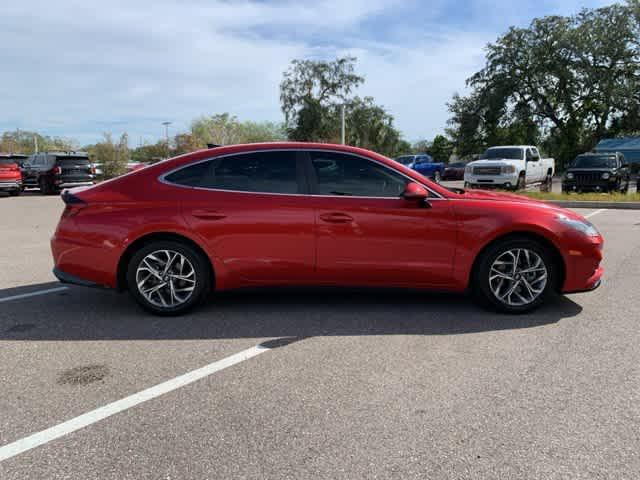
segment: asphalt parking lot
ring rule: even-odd
[[[346,478],[450,479],[473,478],[638,478],[640,462],[640,211],[582,210],[605,236],[605,279],[599,291],[565,297],[526,317],[497,315],[480,310],[465,297],[414,292],[363,291],[247,292],[214,296],[206,306],[183,318],[159,318],[143,313],[125,294],[72,287],[62,289],[53,279],[48,241],[63,208],[60,199],[29,194],[19,198],[0,197],[0,461],[0,479],[29,479]],[[208,365],[212,368],[184,387],[175,378]],[[142,399],[134,394],[161,383],[167,393]],[[83,416],[85,427],[64,435],[65,422]],[[122,410],[106,416],[100,408],[125,399]],[[241,351],[249,357],[230,366],[224,360]],[[49,430],[50,435],[34,448],[33,433]]]

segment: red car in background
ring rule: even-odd
[[[464,173],[466,164],[463,162],[455,162],[457,163],[446,164],[444,170],[442,174],[442,180],[464,180]]]
[[[603,240],[595,227],[577,213],[511,194],[446,189],[397,162],[363,149],[337,145],[298,143],[270,143],[212,148],[170,159],[92,187],[63,191],[62,198],[67,205],[51,242],[56,276],[63,282],[128,290],[142,307],[159,315],[181,314],[199,303],[210,291],[252,286],[305,285],[388,286],[471,292],[481,303],[503,312],[518,313],[533,310],[555,293],[592,290],[600,285]]]
[[[23,189],[23,180],[20,165],[27,157],[27,155],[8,153],[0,153],[0,192],[7,192],[12,196],[16,196],[20,195]]]

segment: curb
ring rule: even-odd
[[[545,202],[558,206],[566,208],[608,209],[631,210],[640,210],[640,202],[618,202],[596,201],[583,201],[561,200],[545,200]]]

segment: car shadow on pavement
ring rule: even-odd
[[[382,335],[456,335],[499,330],[532,328],[555,323],[578,315],[583,308],[567,297],[558,297],[533,313],[521,315],[505,315],[482,310],[465,296],[400,290],[351,290],[337,289],[243,291],[213,295],[203,306],[182,317],[157,317],[140,310],[128,295],[102,290],[71,287],[64,291],[0,303],[0,340],[32,341],[47,340],[73,341],[94,340],[236,339],[241,338]],[[0,290],[0,299],[34,290],[55,288],[56,282],[18,289]]]

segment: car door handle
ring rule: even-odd
[[[354,220],[352,216],[342,213],[333,212],[335,213],[326,213],[320,215],[320,219],[326,222],[333,223],[348,223]]]
[[[226,215],[220,212],[212,210],[196,210],[192,212],[192,216],[199,219],[206,220],[220,220],[226,218]]]

